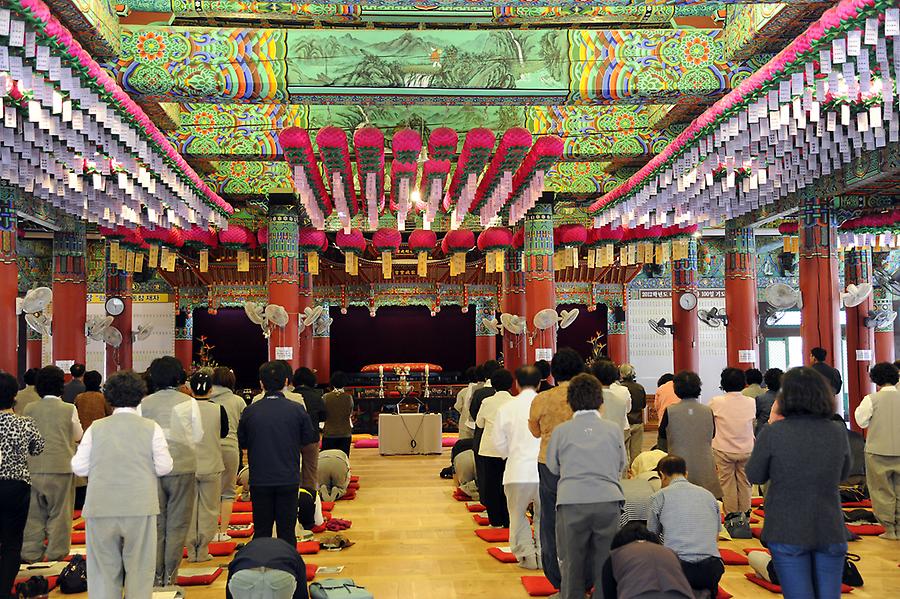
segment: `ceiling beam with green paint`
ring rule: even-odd
[[[114,67],[121,85],[135,97],[153,101],[258,102],[371,105],[378,104],[467,105],[500,106],[630,103],[667,103],[720,96],[748,76],[765,61],[766,55],[737,63],[724,60],[724,30],[499,30],[429,30],[417,31],[317,29],[309,30],[214,28],[144,27],[123,29],[121,57]]]

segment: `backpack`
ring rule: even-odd
[[[87,564],[83,555],[75,555],[62,571],[59,576],[58,581],[58,585],[61,592],[65,594],[74,594],[87,592],[88,588],[87,581]]]
[[[312,583],[309,587],[309,594],[311,599],[374,599],[374,596],[369,591],[362,587],[356,585],[354,581],[350,579],[327,579],[327,580]]]

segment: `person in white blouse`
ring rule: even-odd
[[[87,572],[91,598],[112,599],[124,597],[148,597],[152,595],[156,557],[156,520],[161,508],[157,491],[158,477],[167,475],[173,469],[173,461],[162,429],[156,422],[142,417],[137,408],[146,392],[146,387],[141,377],[132,371],[121,371],[110,376],[104,387],[105,398],[114,410],[111,416],[93,422],[86,432],[71,462],[73,473],[90,478],[82,514],[86,520]]]
[[[512,388],[513,376],[508,370],[500,369],[494,371],[490,379],[494,394],[486,397],[477,412],[476,428],[483,430],[481,441],[478,451],[478,457],[482,462],[484,476],[478,479],[480,497],[487,510],[491,526],[505,528],[510,525],[503,485],[505,462],[495,446],[493,439],[497,413],[507,403],[513,401],[513,396],[508,392]]]
[[[516,378],[520,392],[513,400],[506,403],[498,410],[492,433],[492,441],[500,457],[506,459],[506,466],[503,477],[503,482],[510,522],[510,545],[520,567],[527,569],[541,569],[540,534],[534,534],[526,514],[529,505],[533,503],[534,529],[540,531],[540,514],[539,481],[537,462],[540,446],[540,439],[533,436],[527,426],[532,402],[541,381],[541,372],[534,366],[527,365],[516,370]]]
[[[626,417],[631,408],[631,395],[627,388],[617,383],[620,375],[619,369],[612,361],[602,360],[594,363],[591,370],[603,386],[603,402],[601,412],[602,417],[615,423],[623,430],[623,438],[627,447],[630,434],[630,425]]]

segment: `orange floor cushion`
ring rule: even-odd
[[[480,514],[473,514],[473,518],[476,523],[480,526],[486,526],[490,525],[490,521],[488,517],[481,516]]]
[[[486,507],[480,503],[471,503],[467,505],[468,511],[478,513],[486,511]]]
[[[71,541],[73,545],[85,545],[86,541],[86,531],[76,531],[72,533]]]
[[[542,575],[522,576],[521,581],[527,593],[533,597],[547,597],[557,592],[557,591],[546,577]]]
[[[745,577],[751,582],[776,594],[781,594],[782,591],[780,585],[769,582],[761,578],[754,573],[745,573]],[[852,592],[853,588],[847,585],[843,584],[841,586],[841,593],[848,593]]]
[[[720,548],[720,555],[725,565],[749,565],[748,559],[746,556],[732,550]]]
[[[847,525],[848,529],[855,534],[862,536],[866,536],[879,535],[884,533],[885,529],[882,525],[876,524],[864,524],[862,525]]]
[[[233,513],[229,521],[229,525],[247,525],[253,523],[253,517],[252,513]]]
[[[462,501],[464,502],[473,500],[470,496],[460,489],[458,488],[453,491],[453,498],[458,501]]]
[[[299,554],[304,555],[315,554],[319,553],[320,549],[320,543],[317,541],[306,541],[297,543],[297,550]]]
[[[335,506],[335,502],[321,502],[321,507],[323,512],[331,512],[333,511]]]
[[[178,586],[203,586],[212,584],[222,573],[222,568],[218,567],[213,571],[208,573],[204,572],[203,574],[190,574],[190,568],[185,568],[181,570],[187,574],[179,574],[177,581]]]
[[[86,529],[86,523],[83,519],[79,521],[74,523],[73,528],[73,530],[78,531],[82,531]]]
[[[754,507],[760,507],[762,506],[764,502],[764,498],[760,497],[754,497],[752,498],[751,499],[751,506]]]
[[[315,564],[309,563],[305,564],[306,570],[306,581],[311,583],[315,579],[317,572],[318,566]]]
[[[509,528],[483,528],[481,529],[475,530],[475,534],[484,541],[492,543],[509,542]]]
[[[502,563],[517,563],[517,559],[515,555],[511,552],[507,552],[502,550],[498,547],[492,547],[487,549],[488,554],[494,558]]]
[[[237,525],[233,527],[229,527],[227,534],[234,538],[247,538],[253,536],[254,532],[254,526],[251,524],[247,525]]]
[[[252,502],[244,501],[235,501],[233,505],[233,512],[242,513],[252,513]]]

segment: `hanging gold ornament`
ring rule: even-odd
[[[239,250],[237,254],[237,272],[249,272],[249,252],[245,250]]]

